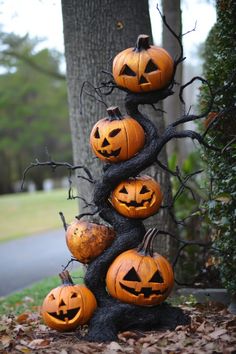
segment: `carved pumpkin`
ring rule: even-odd
[[[122,116],[118,108],[119,107],[111,107],[107,109],[108,117],[102,119],[97,122],[93,128],[90,135],[90,143],[95,154],[102,160],[113,163],[130,159],[132,157],[143,148],[145,141],[145,134],[143,129],[137,121],[131,117],[127,116]]]
[[[87,323],[91,317],[97,306],[96,300],[92,292],[84,285],[75,285],[70,276],[68,271],[65,271],[59,274],[63,284],[51,290],[44,300],[41,311],[43,319],[46,325],[53,329],[60,331],[68,331],[74,329],[80,325]]]
[[[121,52],[114,58],[113,65],[113,76],[115,81],[118,86],[125,88],[133,92],[142,92],[158,90],[168,86],[172,78],[174,69],[174,64],[173,60],[167,51],[157,46],[149,45],[149,36],[145,35],[139,35],[137,42],[135,47],[126,49]]]
[[[88,263],[102,253],[106,248],[110,246],[115,236],[115,233],[113,229],[104,225],[102,225],[76,219],[75,221],[71,223],[67,229],[66,234],[66,241],[68,248],[72,254],[76,259],[82,263]]]
[[[167,259],[157,253],[153,253],[152,246],[157,229],[150,229],[146,234],[143,241],[139,248],[126,251],[118,256],[113,262],[108,270],[106,278],[106,283],[107,289],[111,296],[120,300],[120,301],[132,304],[144,306],[154,306],[159,304],[165,300],[173,288],[174,282],[173,270]]]
[[[140,218],[144,219],[154,214],[159,210],[163,197],[162,193],[160,189],[160,185],[152,178],[148,176],[144,175],[139,177],[131,178],[121,182],[113,191],[110,199],[111,203],[116,210],[121,214],[127,217],[132,218]]]

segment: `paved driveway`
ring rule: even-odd
[[[63,229],[47,232],[42,234],[38,234],[21,239],[15,240],[0,244],[0,296],[4,296],[28,286],[35,282],[39,281],[48,276],[58,274],[62,269],[62,265],[66,265],[71,256],[65,241],[65,234]]]

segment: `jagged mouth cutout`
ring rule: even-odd
[[[168,287],[163,290],[154,290],[150,285],[149,287],[145,286],[140,289],[140,291],[137,291],[132,287],[126,285],[121,282],[119,282],[120,285],[122,289],[133,295],[137,296],[143,295],[143,297],[147,299],[153,296],[154,295],[163,295],[168,291]],[[128,272],[123,279],[125,281],[136,282],[140,283],[141,281],[140,277],[139,276],[134,267],[132,267]],[[153,275],[149,281],[150,283],[163,284],[164,282],[163,278],[159,271],[157,270]]]
[[[104,150],[97,150],[98,153],[102,155],[102,156],[107,158],[112,157],[118,157],[120,155],[121,149],[122,148],[119,148],[115,150],[111,150],[110,154],[108,151]]]
[[[120,282],[120,285],[122,289],[138,297],[139,295],[143,295],[144,298],[149,298],[153,295],[164,295],[168,290],[168,286],[164,291],[158,290],[154,290],[150,287],[142,287],[140,291],[137,291],[133,288],[129,287],[125,285]]]
[[[65,322],[73,320],[78,313],[79,313],[80,309],[80,307],[78,307],[73,309],[67,310],[66,314],[65,312],[64,314],[62,309],[61,311],[60,309],[59,314],[56,312],[48,312],[48,314],[54,318],[63,322]]]

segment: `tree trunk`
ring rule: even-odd
[[[162,0],[162,12],[165,14],[167,22],[177,35],[182,34],[182,26],[181,15],[180,0],[173,1],[171,0]],[[175,88],[176,94],[169,97],[163,102],[163,106],[165,113],[166,111],[165,118],[167,125],[171,123],[181,116],[182,113],[181,106],[177,91],[177,85]],[[163,28],[162,37],[162,43],[163,47],[170,53],[173,59],[174,59],[180,50],[179,45],[175,37],[165,28]],[[182,164],[181,163],[186,156],[186,152],[184,148],[185,142],[180,142],[176,139],[170,142],[167,147],[168,155],[177,154],[178,163]],[[182,64],[179,64],[175,76],[176,81],[180,86],[182,83],[182,74],[183,68]]]
[[[148,0],[135,1],[131,0],[99,0],[95,1],[91,0],[84,1],[78,0],[62,0],[62,7],[64,31],[65,52],[67,68],[68,97],[74,161],[75,164],[84,164],[89,168],[94,178],[99,179],[104,164],[93,157],[89,143],[89,136],[92,128],[96,121],[106,116],[106,107],[87,95],[83,93],[81,106],[79,101],[82,85],[86,81],[97,87],[103,80],[108,81],[109,77],[101,73],[103,69],[111,71],[111,60],[117,53],[126,48],[134,46],[138,34],[143,33],[151,35]],[[161,229],[170,230],[171,221],[166,209],[165,209],[150,222]],[[152,168],[152,172],[157,180],[161,182],[163,193],[170,192],[170,185],[169,176],[160,169]],[[115,105],[119,106],[124,114],[124,94],[116,90],[113,94],[106,97],[107,106]],[[79,178],[78,187],[80,195],[91,201],[92,197],[91,184]],[[159,130],[163,130],[163,119],[149,107],[146,112],[155,123]],[[158,245],[158,251],[167,255],[167,243],[164,238]],[[165,150],[162,154],[162,162],[166,163],[167,159]],[[81,213],[83,204],[80,200],[79,207]],[[151,226],[149,219],[148,225]]]

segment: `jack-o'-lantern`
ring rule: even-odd
[[[143,219],[148,217],[154,214],[159,210],[163,197],[160,187],[159,183],[152,178],[145,175],[141,176],[127,179],[116,186],[111,195],[110,201],[114,208],[121,214],[127,217],[132,218],[139,218]]]
[[[153,253],[153,240],[157,232],[157,229],[150,229],[146,234],[142,243],[139,248],[126,251],[119,255],[113,262],[109,268],[106,277],[106,284],[109,294],[113,297],[118,299],[123,302],[143,306],[154,306],[159,304],[165,300],[172,290],[174,283],[174,277],[172,268],[168,260],[162,256],[156,253]]]
[[[108,117],[99,120],[94,126],[90,135],[90,143],[95,154],[102,160],[112,163],[128,160],[141,150],[143,148],[145,141],[145,134],[143,129],[139,123],[133,118],[129,116],[122,116],[118,108],[119,107],[111,107],[107,109]]]
[[[69,225],[66,232],[66,241],[68,248],[72,254],[76,259],[82,263],[88,263],[102,253],[106,248],[110,246],[115,236],[115,233],[113,229],[104,225],[92,223],[87,221],[77,220],[77,219]]]
[[[149,36],[145,35],[139,35],[137,42],[135,47],[126,49],[121,52],[114,58],[113,65],[113,76],[116,83],[119,87],[125,88],[133,92],[144,92],[158,90],[168,86],[168,85],[172,79],[174,70],[174,64],[173,60],[167,51],[162,48],[153,45],[149,45]]]
[[[88,322],[96,308],[97,304],[95,297],[91,291],[85,285],[75,285],[72,280],[68,271],[65,271],[59,274],[63,284],[51,290],[44,300],[41,311],[43,319],[46,325],[53,329],[60,331],[68,331],[73,329]]]

